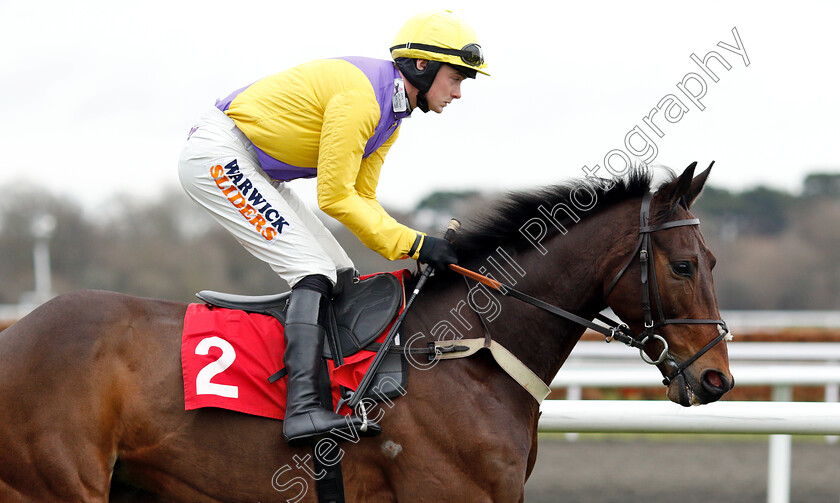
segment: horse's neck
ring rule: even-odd
[[[608,252],[615,249],[617,240],[626,238],[616,228],[618,212],[608,210],[583,219],[564,235],[558,234],[545,243],[545,255],[536,249],[524,251],[510,258],[518,265],[519,275],[509,274],[516,282],[516,289],[588,319],[592,318],[606,306],[603,299],[604,279],[610,270],[607,263]],[[486,325],[492,337],[511,351],[545,382],[550,382],[584,332],[584,327],[510,297],[500,299],[501,309],[497,318]],[[505,280],[497,274],[496,279]]]

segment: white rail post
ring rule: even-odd
[[[567,395],[566,400],[582,400],[582,387],[579,385],[574,385],[567,388]],[[570,442],[575,442],[579,437],[579,433],[574,432],[570,432],[565,434],[566,440]]]
[[[51,214],[41,213],[34,218],[30,226],[30,230],[35,240],[33,251],[33,255],[35,284],[34,297],[37,304],[44,303],[52,297],[52,291],[49,246],[49,242],[55,231],[56,227],[56,219]]]
[[[836,383],[829,383],[825,385],[824,397],[824,401],[829,402],[838,402],[840,398],[840,386]],[[825,436],[825,439],[828,444],[836,444],[838,441],[838,435]],[[836,365],[840,362],[834,360],[826,362],[827,365]]]
[[[768,453],[768,466],[767,503],[790,503],[791,453],[792,436],[788,435],[770,435]],[[792,386],[774,386],[772,393],[772,401],[792,401],[793,395]]]

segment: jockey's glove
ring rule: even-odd
[[[457,264],[458,260],[457,255],[454,248],[447,240],[426,235],[419,251],[419,260],[430,265],[435,269],[441,271],[446,270],[449,264]]]

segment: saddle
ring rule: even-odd
[[[332,299],[323,356],[325,369],[327,360],[332,360],[335,367],[341,366],[344,358],[363,350],[376,351],[380,345],[375,340],[384,333],[403,307],[405,296],[402,282],[396,275],[408,275],[408,270],[395,273],[380,273],[359,277],[352,268],[338,270],[338,281],[331,294]],[[273,316],[284,326],[290,293],[256,296],[238,295],[204,290],[196,294],[199,299],[213,306]],[[365,396],[377,401],[401,395],[406,383],[406,361],[402,351],[396,350],[388,353]],[[269,382],[274,382],[286,375],[285,367],[269,377]]]

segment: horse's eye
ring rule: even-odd
[[[671,268],[675,274],[686,277],[691,277],[694,272],[694,267],[691,262],[683,261],[679,261],[671,263]]]

